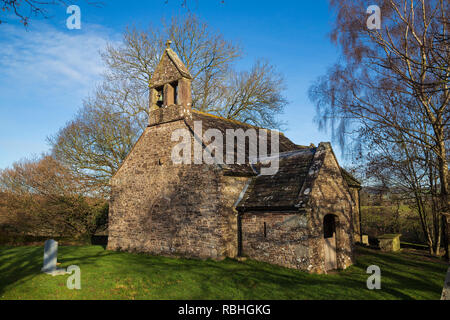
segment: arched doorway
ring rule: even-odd
[[[336,216],[332,214],[329,214],[324,217],[323,223],[324,237],[324,245],[325,267],[326,271],[330,270],[337,269],[336,241]]]

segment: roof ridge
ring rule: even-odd
[[[237,120],[233,119],[230,119],[220,116],[205,112],[194,109],[192,109],[192,112],[207,116],[230,122],[237,124],[243,125],[259,129],[269,130],[270,131],[274,131],[271,129],[265,128],[254,125]],[[280,134],[284,134],[280,132]]]
[[[179,72],[184,76],[191,79],[193,78],[189,71],[183,62],[176,53],[175,51],[174,51],[169,47],[165,49],[165,51],[169,58],[173,63]],[[185,70],[182,69],[183,66]]]

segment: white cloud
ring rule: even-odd
[[[45,23],[33,22],[33,27],[28,31],[21,25],[1,24],[0,30],[0,168],[8,166],[14,161],[32,154],[38,154],[47,150],[46,137],[55,133],[70,119],[82,104],[82,100],[94,90],[96,84],[102,80],[101,74],[104,69],[99,53],[105,46],[107,42],[116,42],[120,35],[105,29],[100,26],[84,24],[81,30],[69,30],[65,28],[58,28]]]
[[[100,57],[99,52],[111,38],[111,34],[97,26],[85,25],[83,30],[57,29],[47,24],[39,23],[32,31],[28,31],[21,25],[1,25],[0,30],[0,83],[13,83],[27,87],[39,85],[41,91],[47,88],[54,90],[55,88],[76,90],[80,93],[91,90],[96,82],[100,80],[103,67]]]

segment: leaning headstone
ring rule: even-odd
[[[67,274],[65,269],[57,269],[57,258],[58,242],[52,239],[45,241],[44,248],[44,257],[43,266],[41,270],[42,272],[53,275]]]
[[[386,234],[379,237],[378,238],[379,242],[379,246],[381,250],[381,251],[388,252],[395,252],[400,250],[400,240],[401,234]]]
[[[450,268],[448,268],[446,278],[444,282],[444,285],[441,297],[441,300],[450,300]]]

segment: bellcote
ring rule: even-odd
[[[167,41],[166,48],[163,53],[160,61],[155,70],[150,82],[150,117],[149,121],[150,125],[163,121],[163,114],[169,113],[169,108],[171,115],[177,111],[190,111],[192,102],[191,95],[191,85],[192,77],[188,70],[176,53],[170,47],[171,41]],[[166,112],[164,109],[168,109]]]

